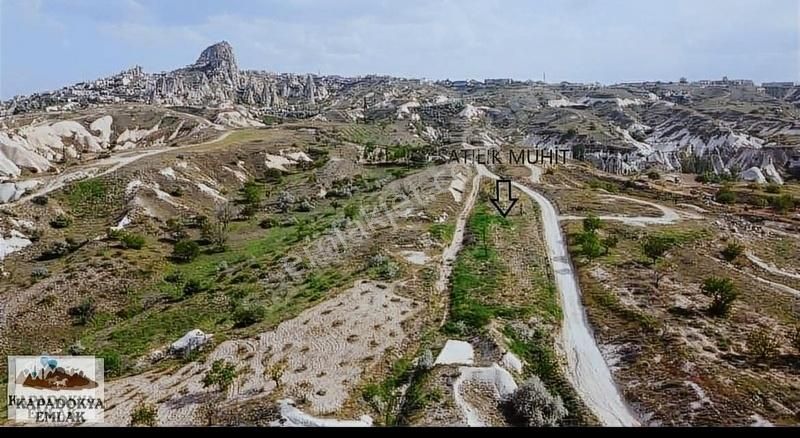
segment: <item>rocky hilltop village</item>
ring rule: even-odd
[[[194,64],[166,73],[147,73],[137,66],[110,77],[76,84],[51,92],[38,93],[27,97],[16,98],[4,104],[8,113],[42,110],[67,110],[91,104],[134,102],[161,105],[199,106],[216,106],[228,103],[233,103],[280,108],[309,105],[327,98],[330,94],[351,81],[342,78],[322,77],[313,75],[279,74],[257,71],[242,71],[238,68],[232,46],[224,41],[206,48]]]

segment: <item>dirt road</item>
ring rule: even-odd
[[[555,277],[556,285],[561,297],[563,316],[560,345],[566,357],[567,365],[567,376],[571,384],[587,406],[605,426],[636,426],[641,425],[626,404],[599,349],[588,323],[581,300],[579,286],[570,259],[565,239],[559,225],[559,217],[553,205],[547,198],[535,191],[514,181],[514,186],[533,199],[540,207],[546,243],[550,260]],[[478,165],[479,174],[494,179],[500,179],[484,166]]]

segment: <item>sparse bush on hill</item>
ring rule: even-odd
[[[783,188],[778,184],[770,183],[772,184],[767,185],[765,189],[766,192],[772,194],[779,194]]]
[[[57,259],[69,254],[75,249],[75,245],[71,244],[66,241],[57,241],[53,243],[49,248],[42,252],[38,259],[42,261]]]
[[[250,305],[248,306],[240,307],[234,311],[233,317],[235,325],[238,328],[246,327],[262,321],[266,315],[266,309],[260,305]]]
[[[259,222],[259,226],[263,229],[267,229],[275,227],[279,225],[279,224],[278,220],[273,217],[266,217]]]
[[[774,332],[764,327],[760,327],[749,334],[746,342],[746,346],[749,353],[760,360],[765,360],[773,358],[779,352],[779,344]]]
[[[135,407],[131,413],[130,426],[139,426],[156,427],[158,424],[158,420],[157,409],[155,405],[141,402],[135,406]]]
[[[42,266],[38,266],[38,267],[33,268],[31,272],[31,278],[35,280],[37,280],[45,278],[49,276],[49,272],[47,268]]]
[[[557,395],[553,396],[547,389],[539,377],[533,376],[526,381],[511,395],[509,403],[513,416],[522,424],[529,427],[551,427],[558,426],[563,419],[569,414],[560,396]]]
[[[727,246],[723,249],[721,253],[727,262],[731,262],[738,258],[744,251],[744,246],[735,242],[727,243]]]
[[[46,196],[43,195],[39,196],[35,196],[35,197],[31,199],[31,202],[36,205],[43,206],[47,205],[49,200],[50,199]]]
[[[196,278],[192,278],[187,281],[184,285],[182,291],[184,296],[191,296],[204,291],[208,288],[206,284]]]
[[[796,201],[792,195],[788,194],[785,194],[771,198],[770,205],[779,213],[784,214],[795,208]]]
[[[661,178],[661,176],[659,172],[655,171],[649,171],[647,175],[650,180],[660,180]]]
[[[728,314],[733,303],[738,296],[734,283],[730,279],[726,278],[711,277],[706,279],[701,287],[703,294],[712,298],[712,303],[708,309],[710,313],[719,316],[724,316]]]
[[[200,248],[196,241],[189,240],[185,239],[180,241],[176,242],[173,249],[172,258],[180,262],[190,262],[196,258],[200,252]]]
[[[73,307],[68,310],[68,314],[73,317],[73,320],[76,325],[85,325],[92,320],[94,316],[96,311],[96,307],[92,299],[86,299],[78,305]]]
[[[213,362],[211,369],[207,372],[202,380],[203,386],[206,387],[216,386],[219,392],[226,392],[237,376],[236,366],[222,359],[218,359]]]
[[[49,223],[51,227],[57,229],[61,229],[66,228],[70,226],[72,222],[71,218],[63,214],[59,214],[53,219]]]
[[[736,194],[728,187],[722,187],[717,193],[715,197],[716,201],[723,204],[734,204],[737,199]]]
[[[136,233],[131,232],[123,231],[118,237],[119,242],[123,248],[137,250],[141,249],[145,246],[146,240],[144,236]]]

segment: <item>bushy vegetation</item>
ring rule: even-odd
[[[192,278],[185,282],[182,289],[183,296],[188,297],[192,296],[196,294],[204,291],[208,289],[208,287],[205,283],[200,280],[196,278]]]
[[[770,194],[777,194],[781,193],[781,191],[782,187],[778,184],[771,183],[766,186],[765,191]]]
[[[658,270],[658,261],[664,257],[668,251],[674,247],[677,244],[676,239],[671,236],[665,235],[651,235],[646,238],[642,244],[642,249],[645,256],[651,260],[651,265],[654,275],[654,283],[656,288],[658,288],[661,277]]]
[[[660,180],[661,178],[661,176],[659,172],[655,171],[649,171],[647,174],[648,178],[651,180]]]
[[[738,258],[744,251],[744,246],[736,242],[728,243],[721,253],[723,257],[726,261],[731,262]]]
[[[720,188],[715,196],[715,200],[720,203],[725,204],[732,204],[736,203],[737,199],[736,193],[732,191],[728,186]]]
[[[710,277],[705,280],[701,288],[703,294],[712,298],[712,302],[708,309],[711,314],[718,316],[724,316],[728,314],[733,303],[738,298],[738,292],[733,282],[729,278]]]
[[[509,404],[513,415],[522,425],[530,427],[553,427],[558,426],[568,413],[560,396],[551,394],[538,376],[532,376],[521,385],[517,389],[510,397]]]
[[[190,262],[199,256],[200,252],[200,247],[198,243],[192,240],[184,239],[175,243],[172,254],[172,258],[177,261],[186,263]]]
[[[775,357],[779,350],[779,343],[774,333],[766,327],[760,327],[749,334],[746,342],[747,352],[760,360],[766,360]]]
[[[369,267],[373,270],[380,279],[386,281],[392,280],[398,276],[400,269],[398,265],[388,257],[382,254],[378,254],[371,256],[368,262]]]
[[[73,322],[77,325],[85,325],[93,319],[96,312],[96,306],[92,299],[86,299],[78,305],[70,308],[67,313],[73,318]]]
[[[155,405],[143,402],[141,402],[136,405],[131,413],[130,426],[139,426],[156,427],[158,424],[158,420],[157,409]]]
[[[142,249],[145,245],[146,239],[143,235],[132,232],[124,231],[118,234],[117,238],[123,248],[130,249],[138,250]]]
[[[215,386],[219,392],[226,392],[237,377],[237,373],[235,365],[230,363],[223,359],[217,359],[212,364],[211,369],[207,371],[202,380],[203,386],[205,388]]]
[[[788,194],[781,194],[783,195],[772,197],[770,200],[770,204],[779,214],[784,214],[795,208],[796,204],[796,201],[792,195]]]
[[[68,216],[64,214],[59,214],[49,222],[50,226],[55,229],[61,229],[69,227],[72,223],[72,219]]]
[[[241,191],[241,195],[242,197],[241,202],[243,205],[242,213],[246,216],[251,216],[258,212],[261,208],[265,193],[263,185],[260,184],[252,180],[248,180],[244,185]]]
[[[233,314],[233,319],[236,327],[239,328],[246,327],[257,323],[263,320],[266,315],[266,309],[260,305],[249,305],[247,306],[242,306],[236,309]]]
[[[75,242],[67,240],[65,241],[57,241],[51,244],[49,248],[45,249],[42,253],[38,258],[39,260],[44,261],[57,259],[67,255],[74,251],[78,246]]]

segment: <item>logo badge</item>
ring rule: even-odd
[[[8,419],[12,421],[42,423],[103,423],[104,368],[102,359],[91,356],[8,356]]]

